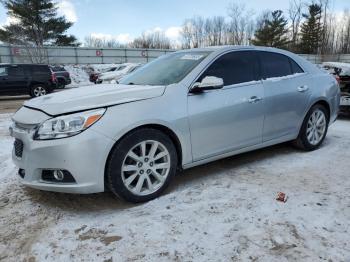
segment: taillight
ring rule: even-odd
[[[336,77],[336,79],[338,83],[339,85],[341,81],[340,82],[340,78],[337,74]]]
[[[52,82],[56,82],[57,80],[55,73],[53,73],[52,72],[51,77]]]

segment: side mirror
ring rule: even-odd
[[[192,87],[190,91],[192,93],[199,93],[208,90],[212,90],[219,89],[223,88],[224,84],[224,82],[222,78],[220,78],[212,76],[207,76],[200,82],[196,82]]]

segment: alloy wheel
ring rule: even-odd
[[[171,165],[170,155],[168,149],[160,142],[152,140],[147,140],[139,143],[130,150],[129,151],[124,159],[121,172],[122,176],[122,180],[126,188],[135,195],[142,196],[152,194],[162,187],[168,177]]]
[[[46,89],[44,87],[40,86],[36,86],[33,91],[35,97],[37,97],[41,96],[46,95]]]
[[[309,143],[313,145],[317,145],[324,137],[326,130],[327,122],[326,117],[323,111],[316,109],[311,115],[307,124],[306,135]]]

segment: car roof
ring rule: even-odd
[[[225,45],[221,46],[212,46],[200,48],[195,48],[179,51],[182,52],[196,51],[201,52],[199,51],[206,52],[215,52],[219,53],[229,51],[242,51],[246,50],[265,51],[288,54],[288,55],[292,54],[291,52],[277,48],[260,46],[256,46],[248,45],[250,46],[242,45]]]
[[[206,59],[211,60],[218,56],[231,51],[263,51],[276,53],[280,54],[285,55],[291,58],[296,62],[302,67],[304,71],[309,72],[319,72],[319,70],[315,65],[298,55],[288,51],[276,48],[271,47],[255,46],[243,46],[245,45],[240,46],[236,45],[228,45],[224,46],[215,46],[200,48],[187,49],[178,51],[178,53],[195,52],[211,52]]]

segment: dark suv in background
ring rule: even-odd
[[[17,95],[28,94],[33,97],[41,96],[51,92],[56,88],[57,84],[57,80],[55,75],[52,71],[48,65],[20,64],[0,64],[0,95]]]

